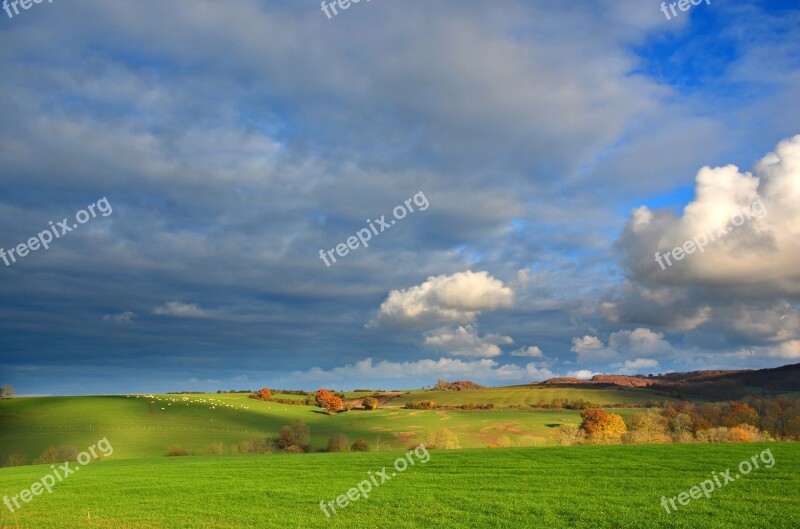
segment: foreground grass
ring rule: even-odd
[[[495,450],[436,451],[426,465],[419,463],[374,490],[369,499],[360,499],[328,520],[319,508],[320,500],[332,500],[366,478],[368,472],[391,466],[400,453],[319,454],[208,458],[184,458],[94,462],[56,486],[52,494],[35,497],[13,516],[4,506],[0,527],[48,529],[73,528],[181,529],[214,528],[473,528],[651,528],[794,528],[800,526],[800,502],[796,500],[800,484],[800,443],[634,446],[596,446]],[[661,495],[675,496],[706,479],[712,472],[730,468],[769,447],[777,463],[770,469],[759,469],[713,493],[710,499],[695,500],[675,513],[667,514],[660,504]],[[47,466],[0,469],[0,494],[14,495],[50,470]]]

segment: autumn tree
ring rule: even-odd
[[[7,384],[1,387],[0,388],[0,398],[9,398],[13,397],[14,393],[14,388],[10,385]]]
[[[339,397],[327,390],[321,389],[316,392],[315,399],[316,405],[323,408],[329,413],[337,413],[345,408],[343,400]]]
[[[262,400],[268,400],[272,395],[272,391],[268,388],[264,387],[257,392],[258,398]]]
[[[581,412],[582,423],[581,428],[590,439],[617,440],[628,430],[624,421],[620,415],[608,413],[600,409],[589,409]]]
[[[375,398],[373,397],[367,397],[363,399],[362,403],[365,409],[368,410],[373,410],[377,409],[379,405],[379,401]]]

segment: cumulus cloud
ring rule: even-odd
[[[538,346],[530,346],[528,347],[523,347],[515,350],[510,353],[511,356],[522,357],[542,357],[543,353]]]
[[[607,345],[596,336],[585,336],[581,338],[573,338],[571,350],[578,354],[578,362],[584,363],[591,362],[601,362],[639,356],[664,356],[674,352],[673,347],[664,338],[664,334],[655,332],[645,328],[638,328],[632,331],[626,330],[618,331],[610,334]]]
[[[492,277],[485,271],[477,272],[467,271],[453,274],[430,277],[423,283],[405,290],[393,290],[379,308],[377,318],[372,324],[382,322],[403,325],[428,325],[432,323],[471,323],[480,313],[514,305],[514,292],[501,281]]]
[[[800,134],[777,144],[777,148],[755,164],[753,172],[742,172],[734,165],[713,168],[705,166],[696,174],[695,199],[685,207],[680,217],[665,211],[654,211],[644,205],[634,211],[619,242],[624,254],[623,260],[634,278],[656,284],[675,285],[698,285],[733,288],[743,291],[742,285],[751,286],[751,292],[767,288],[771,291],[800,295],[800,271],[796,261],[800,250]],[[656,251],[662,254],[681,246],[692,252],[662,269],[655,259]],[[699,244],[705,236],[707,244],[700,252]],[[685,244],[690,240],[697,250]]]
[[[186,318],[202,318],[208,316],[208,312],[202,309],[196,304],[188,304],[178,301],[170,301],[159,307],[153,308],[153,314],[162,316],[166,316]]]
[[[569,377],[586,380],[591,379],[592,377],[602,373],[597,373],[590,370],[582,369],[584,370],[571,371],[567,373],[568,378]]]
[[[614,366],[619,368],[619,374],[640,374],[644,370],[648,370],[657,369],[659,366],[659,362],[653,359],[642,358],[638,358],[633,360],[627,360],[620,366]]]
[[[329,382],[342,382],[351,383],[362,380],[401,381],[423,376],[433,380],[437,378],[467,378],[484,380],[540,380],[554,376],[547,368],[540,368],[530,362],[524,367],[508,364],[500,365],[492,359],[469,360],[442,358],[438,360],[426,359],[414,361],[396,362],[384,360],[375,363],[371,357],[354,363],[328,369],[316,367],[306,371],[294,371],[291,376],[298,381]]]
[[[425,335],[424,343],[426,347],[432,348],[444,354],[455,356],[466,356],[487,358],[497,356],[503,353],[497,343],[509,344],[514,341],[508,336],[493,334],[482,337],[478,336],[477,330],[474,326],[468,325],[455,328],[442,327],[431,331]]]

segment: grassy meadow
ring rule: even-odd
[[[800,504],[794,499],[800,484],[800,443],[693,444],[689,445],[552,447],[556,425],[580,423],[579,411],[562,409],[501,409],[556,398],[635,404],[655,397],[640,390],[533,388],[522,386],[457,392],[413,392],[394,399],[383,409],[329,415],[314,407],[250,400],[246,394],[212,394],[17,398],[0,401],[0,451],[26,453],[30,461],[49,446],[69,444],[81,451],[106,437],[114,450],[110,457],[93,462],[14,512],[0,505],[0,529],[95,528],[153,529],[170,528],[418,528],[471,528],[566,527],[587,528],[800,527]],[[388,467],[414,443],[414,435],[443,428],[451,430],[459,440],[462,450],[430,451],[430,462],[414,466],[328,519],[318,505],[321,500],[332,501],[381,468]],[[273,435],[298,417],[311,427],[313,449],[323,448],[332,434],[343,433],[352,441],[361,438],[368,441],[372,452],[246,455],[231,455],[231,447],[242,440]],[[706,479],[711,472],[730,468],[769,447],[777,463],[770,469],[761,469],[732,484],[669,515],[660,504],[660,496],[675,496]],[[0,468],[0,495],[12,497],[51,471],[49,465]],[[492,402],[500,409],[479,411],[402,409],[404,402],[428,398],[454,405]],[[224,456],[165,457],[167,449],[175,443],[195,453],[218,441],[225,445]],[[515,448],[487,449],[502,436],[511,440]],[[614,410],[623,416],[641,411],[640,407]]]
[[[579,411],[559,409],[471,411],[435,410],[408,410],[393,406],[373,411],[357,410],[331,416],[315,407],[279,404],[249,399],[246,394],[205,394],[197,395],[115,396],[19,398],[0,401],[0,429],[4,451],[24,451],[32,459],[49,446],[56,444],[72,444],[80,450],[105,436],[114,446],[117,459],[162,456],[172,444],[179,444],[186,449],[197,452],[212,443],[221,442],[228,447],[246,439],[277,434],[281,427],[299,418],[311,427],[313,448],[323,448],[332,434],[344,433],[353,441],[360,438],[367,440],[374,449],[403,449],[408,447],[416,434],[445,427],[455,434],[463,448],[483,448],[505,436],[521,446],[544,445],[552,441],[554,427],[560,424],[580,424]],[[449,399],[462,405],[483,398],[493,390],[474,390],[466,392],[451,392],[458,397]],[[502,388],[494,401],[513,402]],[[635,413],[636,409],[616,410],[623,415]],[[594,399],[615,397],[598,395]],[[418,395],[434,394],[439,392],[425,392]]]
[[[392,465],[401,452],[316,454],[216,457],[153,458],[93,462],[55,487],[52,493],[36,497],[13,515],[4,508],[0,528],[50,529],[103,528],[145,529],[166,528],[399,528],[623,528],[794,528],[800,526],[800,505],[795,496],[800,487],[800,445],[796,443],[635,446],[597,446],[431,451],[427,464],[418,463],[372,491],[368,500],[359,499],[328,519],[319,507],[320,500],[334,500],[373,472]],[[661,495],[676,496],[705,480],[712,472],[730,468],[769,447],[777,463],[770,469],[762,468],[668,515],[660,504]],[[0,494],[15,494],[49,471],[47,465],[0,469]]]

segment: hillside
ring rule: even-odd
[[[543,384],[550,386],[573,387],[629,387],[646,388],[679,398],[704,398],[733,399],[751,395],[759,395],[772,396],[800,392],[800,363],[773,368],[754,370],[717,370],[686,372],[676,372],[653,376],[597,375],[588,380],[561,377],[548,379]]]

